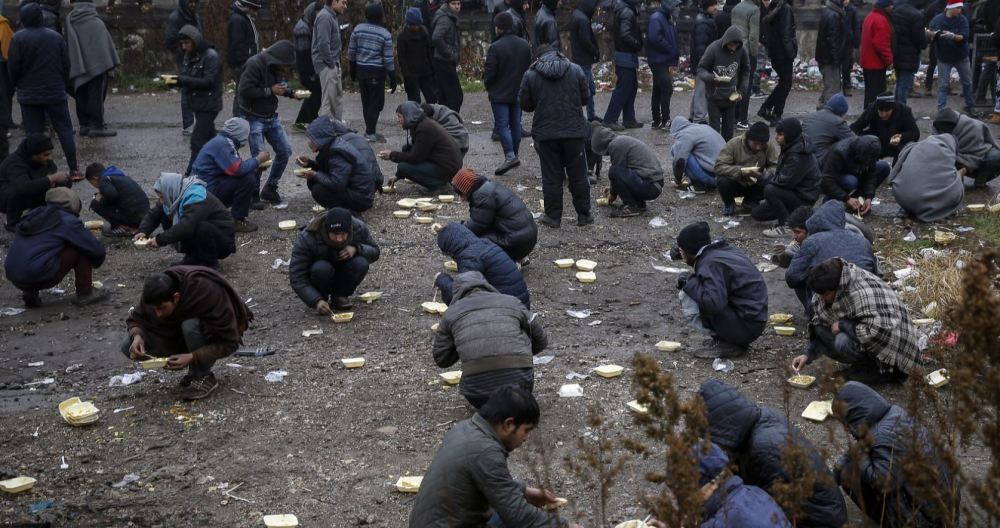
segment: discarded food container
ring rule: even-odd
[[[438,199],[441,203],[450,203],[454,202],[455,198],[454,195],[440,195],[439,194]]]
[[[444,268],[449,271],[458,271],[458,267],[457,263],[453,260],[449,260],[444,262]]]
[[[774,329],[777,334],[781,336],[793,336],[796,330],[795,327],[785,326],[775,326]]]
[[[447,306],[445,303],[437,302],[425,302],[420,305],[424,311],[431,314],[443,314],[447,310]]]
[[[375,291],[370,292],[366,292],[360,295],[359,298],[366,303],[369,304],[379,299],[383,296],[383,292]]]
[[[623,373],[624,367],[617,365],[610,364],[612,365],[602,365],[593,369],[596,374],[602,377],[607,378],[612,378],[620,376]]]
[[[258,166],[259,169],[264,169],[268,168],[273,164],[273,160],[270,160],[270,159],[260,163]]]
[[[277,515],[267,515],[263,516],[263,520],[267,528],[293,528],[299,526],[299,524],[296,516],[292,514],[281,514]]]
[[[0,482],[0,490],[13,494],[18,493],[32,489],[37,481],[35,478],[24,476],[19,476],[17,477],[1,481]]]
[[[559,259],[554,261],[554,263],[558,268],[563,269],[567,269],[571,267],[575,264],[575,260],[570,258],[565,258],[563,259]]]
[[[981,212],[985,210],[986,208],[986,204],[968,204],[967,207],[968,211],[973,212]]]
[[[345,358],[341,360],[342,363],[346,368],[351,369],[361,368],[366,362],[365,358],[359,358]]]
[[[596,281],[596,273],[589,271],[582,271],[576,273],[577,280],[581,283],[592,283]]]
[[[418,202],[415,207],[420,211],[424,212],[435,211],[438,209],[438,206],[432,203],[426,202]]]
[[[140,239],[132,241],[134,245],[138,247],[146,247],[155,239],[151,238],[142,238]]]
[[[395,218],[404,219],[410,216],[411,212],[408,210],[396,210],[392,213]]]
[[[545,204],[544,199],[540,199],[539,202],[539,206],[543,211],[545,207]]]
[[[630,520],[619,524],[614,527],[616,528],[648,528],[648,525],[644,521],[640,520]]]
[[[447,371],[449,372],[440,373],[439,376],[445,384],[450,385],[455,385],[459,383],[461,379],[462,371]]]
[[[295,90],[294,94],[296,98],[301,99],[307,99],[312,96],[312,92],[309,90]]]
[[[575,265],[578,270],[588,272],[592,271],[597,267],[597,263],[593,261],[585,259],[576,260]]]
[[[735,205],[739,206],[743,205],[744,199],[744,197],[740,196],[736,197],[735,196],[734,201]]]
[[[309,174],[312,169],[307,168],[303,167],[304,168],[300,168],[294,169],[293,174],[298,177],[304,177],[308,174]]]
[[[669,341],[664,341],[666,340],[657,342],[655,346],[659,351],[666,352],[673,352],[679,350],[682,346],[681,342]]]
[[[325,210],[327,209],[320,205],[316,205],[312,206],[311,210],[316,213],[321,213],[327,211]]]
[[[302,331],[301,335],[304,337],[310,337],[316,335],[322,335],[324,330],[320,329],[308,329],[303,331]]]
[[[278,224],[279,229],[284,231],[288,231],[293,230],[297,227],[297,222],[294,220],[287,220],[283,221],[280,221]]]
[[[351,321],[354,316],[354,312],[345,312],[343,313],[337,313],[332,315],[331,319],[336,323],[346,323]]]
[[[556,499],[544,505],[542,509],[549,511],[557,510],[561,508],[568,503],[568,499],[562,498],[556,498]]]
[[[813,421],[822,422],[832,414],[832,400],[826,401],[813,401],[808,405],[801,415],[802,417]]]
[[[411,209],[415,207],[417,203],[418,203],[416,199],[410,198],[406,198],[397,200],[396,205],[404,209]]]
[[[97,289],[102,289],[104,286],[102,282],[100,281],[92,281],[92,288]]]
[[[936,320],[932,318],[918,318],[920,319],[915,319],[911,322],[917,326],[921,326],[933,324]]]
[[[1000,213],[1000,203],[999,203],[989,206],[989,211],[992,213]]]
[[[939,369],[930,373],[925,376],[927,382],[934,388],[938,388],[946,384],[951,380],[947,369]]]
[[[169,358],[165,357],[158,357],[147,360],[141,361],[140,364],[142,368],[147,370],[162,369],[167,365]]]
[[[583,396],[582,387],[578,384],[567,384],[560,387],[558,393],[560,397],[579,397]]]
[[[788,322],[792,320],[793,317],[792,314],[784,313],[774,313],[769,316],[769,322],[773,324],[781,325]]]
[[[600,206],[605,206],[609,205],[609,201],[608,198],[602,198],[597,198],[596,200],[596,204]]]
[[[407,476],[405,477],[401,476],[397,481],[395,485],[398,491],[405,493],[417,493],[422,482],[423,476]]]
[[[439,329],[440,323],[436,323],[431,326],[431,330],[436,332]]]
[[[942,231],[934,231],[934,241],[938,244],[942,245],[946,245],[954,241],[957,235],[955,233]]]
[[[809,387],[815,382],[816,378],[815,376],[805,375],[794,375],[787,380],[789,384],[795,387],[804,389]]]
[[[632,411],[641,414],[648,414],[648,408],[644,405],[640,404],[636,399],[631,401],[627,402],[626,406]]]
[[[387,185],[383,185],[382,188],[382,192],[386,194],[395,193],[396,189],[392,186]]]
[[[427,216],[414,216],[414,221],[418,224],[424,225],[433,223],[433,217]]]
[[[91,220],[84,222],[85,228],[92,230],[101,230],[104,224],[102,220]]]
[[[84,402],[77,397],[73,397],[63,401],[59,404],[58,408],[61,415],[68,423],[75,426],[84,425],[96,422],[99,417],[99,410],[90,401]]]

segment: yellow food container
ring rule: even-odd
[[[104,286],[102,282],[98,281],[92,281],[92,288],[97,289],[102,289]]]
[[[449,271],[458,271],[458,267],[457,263],[453,260],[449,260],[444,262],[444,268]]]
[[[946,384],[951,380],[947,369],[939,369],[930,373],[925,376],[926,381],[934,388],[938,388]]]
[[[345,312],[343,313],[337,313],[332,315],[331,318],[335,323],[346,323],[351,321],[354,316],[354,312]]]
[[[273,160],[270,160],[270,159],[260,163],[257,168],[264,169],[268,168],[273,164]]]
[[[427,216],[414,216],[414,221],[418,224],[424,225],[433,223],[433,217]]]
[[[453,195],[440,195],[439,194],[438,199],[441,203],[451,203],[455,201],[455,196]]]
[[[992,213],[1000,213],[1000,203],[999,203],[989,206],[989,211]]]
[[[395,218],[404,219],[409,217],[411,213],[409,210],[397,210],[392,213]]]
[[[298,168],[293,170],[294,175],[299,177],[303,177],[311,171],[311,169],[307,168]]]
[[[445,384],[450,385],[455,385],[459,383],[461,379],[462,371],[447,371],[449,372],[440,373],[439,376]]]
[[[973,212],[981,212],[985,210],[986,208],[986,204],[968,204],[967,207],[968,211]]]
[[[301,99],[307,99],[312,96],[312,92],[309,90],[296,90],[294,93],[295,97]]]
[[[954,241],[957,235],[955,233],[942,231],[935,231],[934,236],[935,242],[942,245],[946,245]]]
[[[576,279],[581,283],[592,283],[596,281],[596,274],[589,271],[585,272],[581,271],[576,273]]]
[[[102,220],[91,220],[84,222],[85,228],[92,230],[101,230],[104,224]]]
[[[595,201],[597,205],[601,206],[605,206],[609,205],[609,201],[608,198],[602,198],[597,198]]]
[[[776,324],[780,325],[791,321],[793,317],[792,314],[784,313],[774,313],[769,316],[769,323]]]
[[[679,342],[671,341],[664,341],[666,340],[657,342],[655,346],[659,351],[666,352],[674,352],[680,349],[683,345]]]
[[[808,405],[801,415],[804,418],[814,421],[822,422],[832,414],[832,400],[828,401],[813,401]]]
[[[799,388],[808,388],[815,382],[816,378],[815,376],[805,375],[794,375],[788,379],[788,383],[793,386]]]
[[[438,206],[432,203],[426,202],[418,202],[415,207],[420,211],[425,212],[436,211],[438,208]]]
[[[61,402],[58,407],[60,413],[64,420],[71,424],[76,426],[89,424],[97,421],[99,417],[99,410],[90,401],[84,402],[77,397],[73,397]]]
[[[387,185],[383,185],[382,188],[382,192],[386,194],[393,193],[397,190],[392,186]]]
[[[364,358],[345,358],[341,360],[341,361],[345,368],[354,369],[363,367],[366,361]]]
[[[397,206],[406,209],[411,209],[415,207],[418,202],[412,198],[406,198],[396,201]]]
[[[0,490],[13,494],[18,493],[32,489],[37,481],[35,478],[24,476],[19,476],[17,477],[1,481],[0,482]]]
[[[327,211],[325,210],[327,209],[320,205],[316,205],[312,206],[311,210],[316,213],[321,213]]]
[[[164,368],[167,364],[169,358],[165,357],[160,358],[155,358],[147,360],[141,361],[140,364],[143,368],[149,370],[160,369]]]
[[[283,231],[290,231],[296,229],[298,223],[294,220],[286,220],[278,222],[278,228]]]
[[[438,331],[440,323],[436,323],[431,326],[431,330],[435,332]]]
[[[153,238],[141,238],[143,239],[135,240],[134,239],[133,244],[138,247],[146,247],[152,242]]]
[[[926,325],[933,324],[936,320],[932,318],[918,318],[920,319],[916,319],[912,320],[912,323],[917,326],[922,326]]]
[[[299,524],[296,516],[292,514],[280,514],[276,515],[267,515],[263,516],[263,520],[267,528],[293,528],[298,526]]]
[[[740,196],[739,197],[735,197],[734,200],[735,205],[740,206],[742,205],[744,201],[744,197]]]
[[[595,261],[584,259],[576,260],[575,265],[578,270],[588,272],[592,271],[596,268],[597,264]]]
[[[359,298],[366,303],[369,304],[379,299],[383,296],[383,292],[375,291],[370,292],[366,292],[360,295]]]
[[[560,509],[568,503],[568,499],[562,498],[556,498],[555,500],[544,505],[542,509],[549,511],[552,511]]]
[[[437,302],[425,302],[420,305],[425,312],[433,314],[443,314],[447,310],[447,306],[445,303]]]
[[[639,414],[648,414],[648,408],[644,405],[640,404],[636,399],[627,403],[626,405],[630,410]]]
[[[398,491],[405,493],[418,493],[421,484],[423,476],[407,476],[405,477],[400,477],[397,481],[395,485]]]
[[[565,259],[560,259],[553,261],[557,268],[563,269],[567,269],[571,267],[575,264],[575,260],[570,258],[563,258]]]
[[[796,330],[795,327],[785,326],[775,326],[774,329],[777,334],[781,336],[793,336]]]
[[[640,520],[630,520],[619,524],[614,527],[616,528],[648,528],[648,525],[644,521]]]
[[[596,374],[602,377],[607,378],[612,378],[620,376],[623,373],[624,367],[617,365],[610,364],[612,365],[602,365],[593,369]]]

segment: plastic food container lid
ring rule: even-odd
[[[592,271],[596,268],[597,264],[595,261],[584,259],[576,260],[575,265],[578,270],[586,272]]]
[[[596,374],[602,377],[607,378],[613,378],[619,376],[623,373],[624,367],[617,365],[610,364],[612,365],[602,365],[593,369]]]
[[[345,358],[341,360],[342,364],[348,369],[359,368],[365,364],[366,360],[360,357],[358,358]]]
[[[343,323],[350,322],[354,316],[354,312],[345,312],[343,313],[337,313],[332,315],[331,318],[335,323]]]
[[[592,272],[585,272],[581,271],[576,274],[577,280],[582,283],[591,283],[596,281],[596,274]]]
[[[398,491],[405,493],[417,493],[422,482],[423,476],[408,476],[404,477],[400,477],[395,484]]]
[[[565,269],[572,267],[575,263],[575,260],[571,258],[566,258],[562,259],[554,260],[554,263],[558,268]]]
[[[807,375],[794,375],[788,379],[788,383],[794,387],[803,388],[807,388],[815,382],[816,378],[815,376]]]
[[[679,342],[671,341],[660,341],[654,346],[659,350],[665,352],[672,352],[680,349],[683,345]]]
[[[0,482],[0,490],[9,493],[18,493],[32,489],[37,481],[35,478],[24,476],[19,476],[17,477],[1,481]]]
[[[636,399],[627,403],[626,405],[630,410],[639,414],[644,414],[648,413],[648,408],[644,405],[640,404]]]
[[[297,222],[294,220],[286,220],[278,222],[278,226],[280,230],[294,230],[297,226]]]
[[[785,326],[775,326],[774,329],[777,334],[783,336],[790,336],[794,335],[796,330],[795,327]]]
[[[459,383],[462,375],[462,371],[447,371],[449,372],[440,373],[439,376],[446,384],[450,385],[454,385]]]
[[[277,515],[267,515],[263,516],[263,520],[267,528],[293,528],[299,526],[298,521],[296,516],[292,514],[281,514]]]

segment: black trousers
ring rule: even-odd
[[[144,344],[147,354],[152,357],[168,357],[172,355],[192,352],[206,345],[206,340],[202,332],[200,319],[190,318],[182,321],[180,339],[170,339],[148,331],[144,332]],[[189,374],[195,379],[200,379],[209,375],[216,360],[208,360],[201,363],[192,362],[188,368]],[[126,336],[120,347],[121,353],[131,359],[129,351],[133,340],[132,336]]]
[[[757,63],[758,59],[755,55],[751,55],[749,59],[750,75],[751,78],[747,86],[741,86],[737,88],[742,91],[744,96],[736,105],[736,119],[741,122],[747,122],[748,118],[750,99],[750,94],[753,83],[752,77],[757,75]],[[709,107],[711,107],[711,101],[709,101]],[[756,55],[756,50],[753,51]]]
[[[731,178],[716,174],[717,187],[720,197],[725,205],[730,206],[734,206],[736,197],[743,196],[743,207],[755,207],[764,197],[764,185],[758,181],[757,184],[746,186]]]
[[[782,116],[788,95],[792,87],[793,65],[792,60],[782,59],[778,60],[772,58],[771,65],[775,70],[779,78],[778,83],[762,105],[761,109],[764,110],[774,118],[779,118]]]
[[[854,58],[855,54],[853,48],[849,48],[845,52],[842,58],[841,64],[842,86],[842,90],[844,94],[849,94],[853,86],[852,78],[853,68],[855,62]]]
[[[307,180],[307,186],[312,196],[316,203],[328,209],[336,207],[343,207],[357,214],[366,211],[372,207],[373,203],[373,198],[366,198],[350,191],[346,189],[336,192],[316,182],[316,178]]]
[[[758,221],[766,221],[777,220],[779,225],[785,225],[790,212],[796,208],[802,206],[811,206],[812,203],[804,201],[795,191],[769,184],[764,187],[763,193],[764,199],[753,210],[751,216]]]
[[[407,76],[403,78],[404,89],[408,100],[420,103],[422,94],[425,102],[430,103],[437,103],[437,98],[435,92],[435,84],[433,75],[419,76],[421,77]]]
[[[709,126],[721,134],[726,141],[732,139],[736,120],[737,106],[729,102],[718,102],[710,99],[707,101],[708,119]],[[744,114],[744,120],[746,119]]]
[[[133,211],[127,211],[119,208],[114,205],[109,205],[95,200],[90,203],[91,210],[110,223],[112,228],[122,225],[138,228],[146,212],[145,210]]]
[[[929,45],[929,60],[925,75],[924,86],[925,91],[928,95],[932,93],[934,77],[936,72],[937,62],[936,54],[934,45]]]
[[[9,155],[9,141],[7,137],[8,130],[14,127],[12,116],[13,90],[11,86],[8,73],[6,67],[0,67],[0,157],[5,158]]]
[[[673,80],[669,68],[666,64],[649,64],[653,75],[653,92],[651,98],[652,119],[654,123],[670,123],[670,104],[673,91]]]
[[[300,79],[304,87],[311,92],[311,96],[302,102],[299,112],[295,120],[295,123],[308,125],[317,118],[322,104],[322,87],[317,74],[314,73],[310,75],[301,75]]]
[[[358,79],[364,120],[366,129],[365,134],[374,134],[376,129],[379,116],[385,105],[385,80],[386,76],[384,72],[381,74],[359,75]]]
[[[232,110],[232,117],[241,117],[240,105],[239,86],[240,79],[244,70],[245,65],[241,65],[240,67],[233,69],[232,74],[235,85],[234,90],[234,94]]]
[[[563,208],[563,194],[562,190],[563,180],[567,180],[574,208],[578,215],[589,215],[591,206],[590,199],[590,186],[587,174],[587,164],[584,152],[584,138],[573,139],[537,140],[533,144],[538,155],[541,169],[544,204],[544,214],[555,221],[561,221]]]
[[[191,238],[179,241],[179,251],[184,254],[183,263],[187,265],[203,265],[211,267],[216,265],[218,261],[227,257],[235,252],[235,234],[226,234],[214,224],[207,221],[201,221]]]
[[[873,70],[863,69],[865,85],[864,109],[875,102],[876,97],[887,89],[886,70]]]
[[[464,95],[457,72],[457,65],[454,63],[433,58],[432,65],[437,86],[438,102],[459,113],[464,99]]]
[[[104,104],[107,92],[107,74],[101,74],[79,87],[74,94],[76,101],[76,112],[80,128],[95,129],[100,129],[105,127],[104,114]]]
[[[189,176],[194,162],[204,145],[218,134],[215,126],[215,122],[218,112],[194,112],[195,119],[194,128],[190,140],[190,145],[191,153],[188,165],[184,175]]]

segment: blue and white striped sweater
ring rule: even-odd
[[[356,26],[351,35],[348,50],[348,60],[357,65],[358,71],[376,72],[395,71],[393,52],[392,37],[388,30],[381,26],[367,23],[363,23]]]

